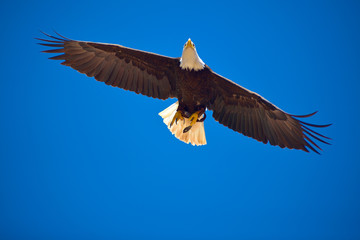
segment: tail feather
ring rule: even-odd
[[[180,120],[175,123],[170,127],[170,124],[178,108],[179,103],[177,102],[176,102],[158,114],[163,118],[163,122],[168,126],[168,128],[175,137],[182,141],[186,143],[190,143],[193,145],[197,145],[197,146],[206,144],[206,140],[204,126],[204,122],[196,122],[188,132],[184,133],[183,132],[184,128],[190,125],[190,122],[188,118],[184,118],[184,120]]]

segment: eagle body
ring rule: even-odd
[[[321,148],[317,145],[316,141],[329,144],[325,139],[330,139],[311,128],[323,128],[331,125],[318,125],[307,123],[299,119],[309,117],[316,113],[304,115],[292,115],[283,111],[259,95],[246,89],[214,72],[202,61],[197,52],[194,44],[190,39],[185,43],[181,57],[177,58],[169,57],[125,47],[120,45],[71,40],[58,34],[58,36],[52,36],[44,33],[49,39],[36,38],[43,42],[39,44],[53,48],[42,52],[60,54],[49,58],[56,60],[63,60],[62,64],[70,67],[108,85],[128,90],[147,96],[160,99],[176,98],[179,100],[159,113],[166,125],[175,136],[182,141],[194,145],[202,145],[206,144],[204,125],[207,110],[212,111],[215,120],[233,130],[256,140],[283,148],[298,149],[308,152],[311,150],[317,153]]]
[[[177,97],[179,101],[179,106],[184,110],[190,113],[194,113],[202,108],[206,108],[207,104],[211,99],[208,93],[211,91],[211,87],[207,81],[210,71],[208,67],[206,67],[202,70],[196,71],[182,70],[180,67],[178,78],[179,80],[177,86]],[[196,94],[192,93],[196,92]]]

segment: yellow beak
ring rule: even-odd
[[[192,42],[190,38],[189,38],[184,47],[185,48],[190,47],[194,49],[195,47],[194,43]]]

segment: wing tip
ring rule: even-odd
[[[298,118],[305,118],[310,117],[316,114],[317,113],[319,112],[317,111],[314,112],[309,114],[301,115],[297,115],[289,114],[290,116]]]
[[[327,141],[324,140],[332,140],[331,138],[323,135],[317,132],[310,128],[310,127],[319,128],[324,128],[333,125],[332,123],[328,124],[314,124],[302,121],[295,118],[305,118],[310,117],[319,112],[317,111],[314,112],[309,114],[303,115],[296,115],[288,114],[300,124],[302,133],[303,133],[304,145],[305,148],[308,148],[314,152],[320,155],[321,155],[319,151],[317,150],[324,151],[313,141],[316,140],[325,144],[330,145],[332,144]]]
[[[41,41],[42,41],[42,43],[38,43],[41,44],[39,45],[44,44],[43,42],[62,43],[69,41],[72,41],[72,39],[66,37],[60,34],[56,31],[54,29],[54,33],[58,36],[51,35],[43,31],[40,30],[38,31],[50,39],[44,39],[35,37],[34,39]]]

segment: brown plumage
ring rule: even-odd
[[[291,115],[284,112],[260,96],[215,73],[206,64],[199,70],[183,69],[180,65],[181,58],[172,58],[117,45],[71,40],[60,35],[56,37],[46,34],[51,39],[39,39],[42,45],[55,48],[43,52],[60,54],[49,59],[64,60],[63,64],[109,85],[136,92],[150,97],[162,99],[175,98],[179,100],[178,112],[186,119],[190,119],[195,112],[200,112],[198,122],[204,118],[206,109],[212,110],[215,120],[233,130],[262,142],[280,146],[281,148],[300,149],[307,152],[311,150],[318,153],[317,149],[322,149],[313,141],[316,140],[328,144],[324,139],[330,139],[309,128],[313,127],[322,128],[330,125],[317,125],[306,123],[297,119],[309,117],[316,113],[301,116]]]

